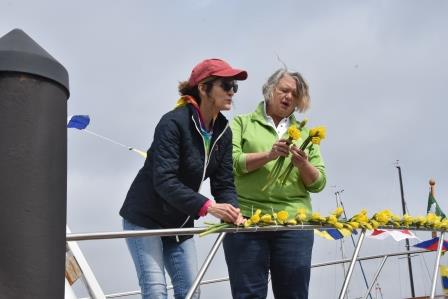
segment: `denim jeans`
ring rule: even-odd
[[[308,298],[312,249],[314,238],[313,231],[304,231],[263,232],[251,233],[241,233],[227,234],[223,243],[229,274],[233,299],[263,299],[267,297],[269,270],[271,274],[273,294],[277,299],[304,299]]]
[[[174,297],[177,299],[184,299],[197,274],[197,261],[195,244],[193,238],[188,239],[180,243],[173,239],[153,236],[155,237],[141,237],[127,238],[126,241],[134,263],[142,293],[142,299],[167,299],[167,289],[165,275],[165,269],[167,270],[174,288]],[[123,220],[123,226],[124,230],[135,230],[158,229],[161,228],[157,226],[150,228],[146,228],[135,225],[124,219]],[[199,287],[192,298],[199,298]]]

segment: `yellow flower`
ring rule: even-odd
[[[321,139],[320,137],[312,137],[311,139],[311,143],[313,144],[320,145]]]
[[[337,222],[333,224],[334,227],[338,229],[342,229],[344,227],[342,223],[338,222]]]
[[[362,224],[364,224],[368,222],[367,210],[366,209],[362,209],[359,213],[354,215],[351,219],[351,221],[355,221],[359,223],[362,227]]]
[[[415,219],[411,216],[407,214],[403,215],[402,221],[401,221],[403,225],[403,226],[407,226],[407,227],[412,224],[413,224],[414,220]]]
[[[426,223],[426,217],[422,216],[417,216],[415,219],[415,224],[418,226],[424,226]]]
[[[381,225],[385,225],[391,220],[392,216],[392,212],[389,210],[382,210],[384,211],[377,212],[372,218],[378,222],[380,226]]]
[[[347,222],[347,226],[348,225],[354,229],[358,229],[359,227],[359,223],[354,221],[349,221],[351,222]]]
[[[297,221],[295,219],[291,219],[287,221],[287,225],[297,225]]]
[[[326,128],[322,126],[320,127],[318,127],[318,131],[319,135],[318,135],[321,139],[325,139],[326,137]]]
[[[298,209],[296,217],[296,220],[300,221],[302,223],[307,220],[307,214],[304,208],[299,208],[301,209]]]
[[[293,141],[298,140],[300,137],[300,131],[298,129],[296,125],[291,125],[288,129],[288,133],[289,139],[291,139]]]
[[[335,215],[337,217],[335,218],[340,218],[340,217],[343,213],[344,211],[342,207],[339,207],[335,209],[331,214]]]
[[[311,217],[310,221],[314,222],[318,222],[320,223],[325,222],[326,219],[325,218],[321,216],[319,212],[313,212],[311,216]]]
[[[260,219],[260,218],[259,214],[255,214],[251,216],[250,219],[253,224],[255,224],[259,223]]]
[[[329,224],[333,224],[337,222],[337,219],[335,215],[332,214],[327,217],[327,221]]]
[[[244,223],[244,227],[247,228],[251,226],[252,225],[252,221],[249,219],[247,219]]]
[[[310,129],[310,131],[309,135],[312,137],[319,137],[321,139],[325,139],[326,135],[326,128],[322,126],[318,127],[317,127]]]
[[[266,224],[270,224],[272,220],[272,218],[270,214],[266,214],[261,217],[261,221],[265,223]]]
[[[287,221],[288,217],[289,216],[287,211],[283,210],[281,212],[280,210],[277,214],[278,221],[283,224],[284,223]]]
[[[252,223],[252,224],[256,224],[260,221],[260,217],[261,211],[260,209],[257,209],[254,214],[250,217],[250,219]]]
[[[381,224],[373,219],[371,219],[370,222],[371,226],[375,229],[379,227],[380,225]]]

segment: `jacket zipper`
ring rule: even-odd
[[[213,149],[217,142],[222,136],[225,132],[229,126],[229,122],[228,121],[224,129],[221,133],[217,138],[210,149],[209,155],[210,155],[208,158],[207,156],[207,152],[204,138],[201,133],[193,116],[192,114],[192,119],[196,129],[200,135],[202,139],[204,148],[204,166],[203,173],[200,185],[197,191],[198,193],[200,190],[205,177],[207,167],[208,167],[209,162],[209,158],[213,151]],[[188,216],[184,222],[180,227],[181,228],[187,223],[191,216]],[[176,237],[176,241],[179,242],[179,238],[177,234]]]

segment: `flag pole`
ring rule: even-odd
[[[435,191],[434,193],[435,187],[434,188],[435,184],[435,180],[431,178],[429,181],[430,188],[430,192],[433,197],[434,199],[435,197]],[[432,231],[432,238],[433,238],[437,237],[437,233],[436,231]]]
[[[396,163],[396,167],[398,170],[399,179],[401,196],[401,201],[402,205],[403,215],[406,214],[406,205],[404,197],[403,185],[402,178],[401,168],[399,164],[399,162],[397,159]],[[413,276],[411,258],[409,253],[407,256],[409,272],[410,283],[411,289],[411,293],[412,297],[415,297],[415,293],[413,280]],[[410,240],[406,239],[406,248],[408,252],[410,249],[409,241]]]

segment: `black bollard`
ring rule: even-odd
[[[64,278],[65,256],[67,172],[67,100],[69,96],[68,74],[65,68],[21,30],[15,29],[0,38],[0,223],[0,298],[8,298],[59,299],[64,298]]]

